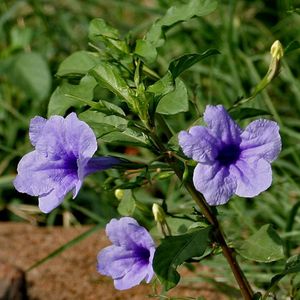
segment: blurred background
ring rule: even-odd
[[[257,197],[254,201],[235,198],[226,205],[217,209],[227,235],[233,241],[249,235],[263,224],[272,223],[283,239],[289,244],[288,249],[294,254],[300,253],[300,218],[297,214],[300,197],[300,50],[300,2],[285,0],[233,0],[220,2],[216,12],[204,18],[196,18],[177,25],[168,31],[165,45],[160,49],[157,61],[150,67],[162,76],[172,59],[187,53],[202,52],[209,48],[217,48],[222,54],[197,64],[181,76],[187,87],[190,106],[189,112],[167,117],[175,133],[188,127],[198,118],[208,103],[222,104],[229,108],[239,97],[248,97],[255,86],[266,74],[271,59],[270,48],[275,40],[280,40],[286,51],[279,76],[247,106],[267,111],[280,125],[283,142],[283,150],[279,158],[273,165],[274,182],[271,188]],[[148,28],[174,4],[187,1],[149,0],[53,0],[49,1],[37,0],[1,0],[0,5],[0,221],[26,222],[42,226],[61,225],[65,226],[96,223],[106,224],[112,217],[117,216],[124,211],[110,186],[118,176],[117,171],[110,171],[87,177],[83,188],[75,200],[67,201],[48,215],[42,214],[37,207],[37,199],[17,192],[12,185],[18,162],[22,156],[32,150],[28,137],[29,120],[36,115],[46,117],[49,100],[61,79],[56,76],[59,64],[72,53],[81,50],[93,50],[88,39],[88,28],[90,20],[99,17],[119,30],[122,36],[133,41],[137,38],[142,38]],[[146,208],[151,215],[151,203],[167,199],[170,212],[176,213],[179,208],[189,213],[193,211],[193,202],[180,187],[180,183],[173,177],[155,180],[152,186],[148,185],[134,193],[134,199],[142,204],[134,209],[134,214],[142,219],[140,208]],[[100,140],[101,148],[99,153],[121,153],[126,157],[149,161],[153,155],[143,149],[107,145]],[[261,287],[271,272],[276,272],[277,266],[248,264],[245,268],[250,280],[254,280]],[[216,268],[221,265],[217,259],[207,262]],[[252,120],[238,120],[243,127]]]

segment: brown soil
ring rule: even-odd
[[[102,300],[139,300],[148,299],[152,291],[151,285],[143,284],[126,291],[119,291],[115,290],[111,279],[107,277],[99,275],[96,271],[96,258],[98,251],[109,244],[103,230],[101,230],[63,252],[59,255],[32,270],[26,274],[28,295],[30,300],[91,300],[95,299]],[[62,227],[47,228],[35,227],[31,225],[22,223],[0,223],[0,260],[1,260],[25,270],[37,261],[43,258],[54,250],[88,229],[88,227],[72,228],[60,228]],[[172,290],[168,295],[196,297],[203,296],[208,300],[224,300],[228,298],[215,292],[206,284],[200,283],[187,286],[180,286]]]

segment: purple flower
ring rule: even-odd
[[[119,290],[125,290],[137,285],[144,279],[149,283],[154,274],[152,263],[155,250],[155,245],[151,237],[145,228],[140,226],[135,219],[128,217],[124,217],[119,220],[113,219],[106,225],[106,233],[113,245],[107,247],[100,251],[98,255],[98,260],[97,269],[99,273],[112,277],[114,281],[115,288]]]
[[[202,193],[210,205],[220,205],[226,203],[233,194],[243,197],[253,197],[265,190],[271,185],[272,179],[272,172],[270,163],[276,159],[281,150],[281,139],[279,133],[279,127],[275,122],[262,119],[251,122],[244,131],[232,120],[222,105],[214,106],[208,105],[205,110],[204,117],[207,127],[197,126],[190,128],[189,132],[183,131],[179,133],[179,143],[182,148],[185,155],[199,162],[194,171],[193,180],[196,189]]]
[[[109,168],[119,163],[118,159],[111,157],[107,157],[91,158],[97,149],[97,143],[96,138],[91,128],[85,123],[77,118],[76,113],[71,113],[65,118],[58,116],[53,116],[48,120],[38,116],[31,120],[29,134],[30,140],[35,150],[25,155],[18,164],[18,174],[14,181],[14,186],[19,192],[26,193],[33,196],[39,196],[39,207],[43,212],[47,213],[54,209],[61,203],[68,192],[73,191],[73,198],[75,198],[81,187],[84,177],[93,172]]]

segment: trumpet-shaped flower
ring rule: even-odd
[[[106,233],[113,245],[107,247],[101,250],[98,255],[98,260],[97,269],[99,273],[112,277],[116,289],[121,290],[128,289],[139,284],[144,278],[148,284],[154,275],[152,265],[155,249],[155,245],[150,235],[146,229],[138,224],[135,219],[128,217],[124,217],[118,220],[113,219],[106,225]]]
[[[243,197],[253,197],[270,187],[272,180],[272,172],[270,163],[276,159],[281,150],[281,140],[277,123],[269,120],[261,119],[252,122],[243,130],[232,120],[222,105],[214,106],[208,105],[204,113],[204,120],[208,127],[198,126],[191,127],[189,131],[181,131],[179,135],[179,143],[185,155],[198,162],[193,175],[193,181],[196,189],[203,194],[207,201],[211,205],[220,205],[226,203],[233,194]]]
[[[18,174],[14,181],[15,188],[20,192],[39,197],[39,206],[42,212],[48,213],[61,203],[68,192],[73,191],[73,198],[75,198],[81,187],[84,177],[93,172],[106,169],[121,162],[116,158],[110,157],[101,157],[91,158],[97,149],[97,143],[96,138],[91,128],[84,122],[79,120],[75,113],[71,113],[65,118],[58,116],[53,116],[48,120],[38,116],[32,119],[30,125],[29,135],[31,143],[35,148],[35,150],[25,155],[18,164]]]

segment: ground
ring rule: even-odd
[[[109,242],[105,235],[104,231],[100,230],[62,253],[49,261],[26,273],[28,295],[30,300],[91,300],[95,299],[102,300],[136,300],[149,299],[149,295],[153,292],[151,286],[144,284],[126,291],[115,291],[111,278],[99,275],[96,270],[96,258],[98,251],[108,245]],[[37,261],[47,255],[60,246],[64,244],[78,235],[89,229],[88,227],[71,228],[53,227],[37,227],[23,223],[0,223],[0,260],[25,270]],[[170,295],[196,297],[203,296],[208,300],[225,300],[227,298],[213,291],[207,284],[200,283],[187,286],[181,286],[172,290]]]

